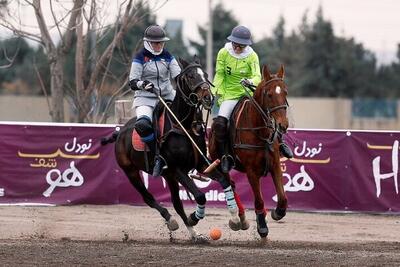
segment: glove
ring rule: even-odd
[[[137,88],[147,91],[152,92],[154,88],[154,84],[146,80],[144,81],[140,81],[139,79],[136,84]]]
[[[245,78],[241,80],[240,83],[242,86],[249,87],[253,85],[253,82],[250,80],[246,78]]]

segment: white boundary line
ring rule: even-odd
[[[114,124],[104,124],[84,123],[63,123],[43,122],[29,122],[9,121],[0,121],[0,125],[23,125],[42,126],[49,126],[68,127],[72,126],[75,127],[95,127],[114,128],[120,125]]]
[[[23,202],[19,203],[0,203],[0,206],[46,206],[44,207],[52,206],[56,206],[55,204],[41,203],[26,203]]]
[[[41,126],[45,126],[68,127],[95,127],[110,128],[114,128],[123,125],[113,124],[105,124],[83,123],[64,123],[42,122],[30,122],[10,121],[0,121],[0,125],[22,125]],[[293,131],[291,132],[298,131],[308,131],[341,132],[347,133],[348,132],[358,132],[381,133],[400,133],[400,130],[371,130],[349,129],[321,129],[301,128],[289,128],[288,130]]]
[[[341,132],[361,132],[380,133],[400,133],[400,131],[398,130],[369,130],[351,129],[316,129],[298,128],[290,128],[287,130],[294,131],[322,131]]]

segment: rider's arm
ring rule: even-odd
[[[261,76],[259,60],[258,55],[254,52],[251,56],[250,62],[251,74],[250,79],[253,84],[253,85],[257,86],[260,82],[261,80]]]
[[[131,66],[129,77],[129,85],[132,90],[136,90],[143,89],[138,87],[138,83],[141,79],[142,74],[143,70],[143,64],[139,57],[137,55],[133,60]]]
[[[174,79],[180,74],[181,70],[181,69],[176,59],[175,60],[174,56],[169,65],[169,66],[171,78]]]
[[[213,83],[215,87],[212,87],[211,90],[214,95],[216,95],[218,91],[220,91],[221,86],[222,87],[224,79],[224,67],[225,63],[223,59],[224,58],[223,53],[223,49],[221,49],[218,53],[216,63],[215,74]]]

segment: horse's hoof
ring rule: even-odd
[[[238,220],[239,221],[235,221],[231,219],[229,221],[229,225],[230,229],[234,230],[232,231],[237,231],[241,229],[242,229],[242,223]]]
[[[197,224],[199,221],[200,220],[195,217],[195,213],[193,213],[188,217],[187,222],[189,226],[193,226],[197,225]]]
[[[257,228],[257,232],[258,232],[261,238],[266,238],[268,236],[269,232],[269,231],[268,227],[264,228]]]
[[[245,230],[249,229],[250,225],[248,220],[246,218],[244,214],[243,215],[239,215],[240,220],[241,224],[241,230]]]
[[[280,208],[276,208],[275,210],[271,210],[271,215],[272,219],[276,220],[274,221],[278,221],[281,220],[284,216],[285,218],[286,213],[286,209]]]
[[[195,236],[192,236],[192,239],[191,239],[193,243],[198,244],[207,244],[211,241],[210,240],[207,236],[200,234],[199,234]]]
[[[266,214],[264,213],[260,213],[256,215],[257,228],[257,232],[258,232],[261,238],[264,238],[268,236],[269,230],[267,224],[267,222],[265,218]]]
[[[179,226],[176,220],[172,218],[170,218],[166,223],[169,230],[171,231],[175,231],[180,228],[179,227]]]

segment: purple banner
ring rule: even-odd
[[[74,204],[144,204],[142,198],[130,184],[123,172],[116,164],[113,145],[101,146],[100,139],[111,134],[116,126],[110,125],[59,124],[27,124],[2,122],[0,126],[0,204],[53,204],[57,205]],[[289,160],[285,158],[281,159],[285,189],[289,202],[289,210],[330,211],[400,212],[400,201],[398,180],[399,170],[398,160],[400,132],[327,131],[300,130],[295,129],[290,131],[286,138],[287,142],[293,149],[295,157]],[[158,201],[170,205],[170,194],[164,179],[152,177],[142,172],[144,184]],[[216,182],[202,182],[195,180],[196,183],[206,195],[209,206],[226,206],[223,191]],[[253,208],[253,194],[244,174],[232,170],[232,176],[236,183],[238,192],[247,208]],[[261,179],[265,203],[268,208],[275,207],[276,195],[270,175]],[[187,203],[191,203],[186,192],[182,187],[180,197]]]

